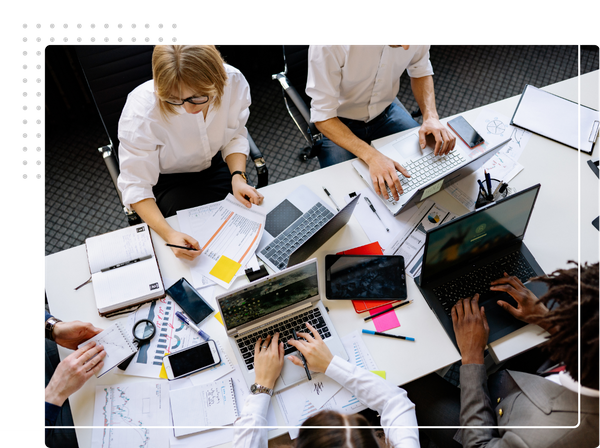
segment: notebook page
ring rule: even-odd
[[[99,378],[119,364],[128,357],[136,352],[137,348],[133,343],[133,339],[130,332],[121,321],[117,321],[109,327],[89,340],[77,346],[81,347],[94,340],[97,344],[102,344],[106,353],[104,360],[103,368],[95,375]]]

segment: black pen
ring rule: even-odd
[[[392,307],[388,309],[367,317],[363,319],[365,322],[376,317],[391,311],[395,310],[395,309],[413,302],[411,301],[413,300],[407,300],[395,305]]]
[[[303,355],[299,350],[298,352],[300,357],[303,363],[305,371],[307,375],[308,380],[310,380],[312,379],[310,373],[309,369],[308,369],[306,361]],[[294,328],[292,328],[292,332],[294,340],[299,340],[296,333]]]
[[[125,262],[121,263],[120,263],[116,265],[101,269],[101,272],[105,272],[122,267],[128,265],[132,264],[152,258],[152,255],[147,255],[142,257]]]
[[[188,250],[192,250],[197,251],[198,249],[191,247],[182,246],[166,243],[166,246],[176,248]]]
[[[325,187],[322,187],[324,191],[332,202],[333,202],[338,212],[340,211],[340,209],[338,205],[328,191]]]
[[[365,200],[373,212],[378,218],[386,229],[387,232],[389,232],[389,230],[378,214],[376,210],[373,205],[369,199],[370,198],[365,197]]]

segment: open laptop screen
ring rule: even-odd
[[[252,285],[228,296],[219,299],[222,316],[226,329],[230,330],[263,317],[287,307],[301,302],[307,299],[319,295],[316,261],[301,267],[288,269],[268,279],[258,281],[256,285]]]
[[[490,255],[495,250],[508,245],[523,237],[539,190],[539,184],[514,194],[483,209],[474,211],[428,231],[425,246],[422,271],[422,283],[432,280],[447,271],[461,267],[466,263],[472,262],[480,255]]]

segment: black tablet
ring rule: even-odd
[[[330,300],[401,300],[407,298],[407,292],[405,278],[404,258],[400,256],[366,255],[326,255],[325,259],[326,279],[326,297]]]

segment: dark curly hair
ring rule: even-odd
[[[545,282],[550,289],[539,299],[551,310],[541,318],[542,325],[547,324],[546,328],[554,328],[551,335],[542,347],[548,351],[552,360],[561,361],[565,364],[565,368],[575,380],[579,374],[578,357],[578,349],[579,329],[581,333],[581,385],[599,390],[599,267],[598,263],[591,265],[586,264],[581,267],[581,276],[576,262],[569,260],[569,264],[576,264],[574,268],[557,270],[548,276],[538,277],[532,280]],[[579,312],[581,317],[580,325],[578,321]]]

